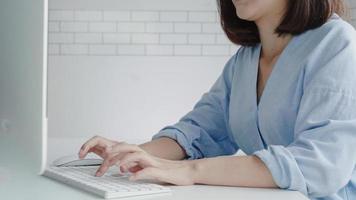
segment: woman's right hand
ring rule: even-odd
[[[84,159],[88,153],[92,152],[98,155],[103,158],[103,162],[99,168],[96,174],[104,174],[108,169],[110,167],[119,163],[121,159],[125,156],[130,153],[137,152],[146,152],[142,148],[136,145],[131,145],[124,142],[119,142],[115,141],[99,136],[95,136],[90,139],[85,143],[82,146],[79,152],[79,158]],[[129,171],[131,172],[135,172],[142,169],[142,168],[136,165],[138,164],[133,162],[125,168],[120,167],[120,172],[125,172]]]
[[[106,159],[107,155],[106,151],[114,146],[114,145],[119,144],[119,142],[112,140],[99,136],[95,136],[93,137],[83,144],[78,154],[80,159],[84,159],[85,158],[87,154],[92,152],[96,154],[104,159]]]
[[[104,174],[108,167],[113,165],[117,165],[120,160],[129,153],[138,152],[144,152],[158,158],[162,158],[170,160],[179,160],[183,159],[186,155],[182,147],[175,141],[169,138],[160,138],[146,143],[141,145],[133,145],[108,139],[100,136],[94,136],[83,144],[79,152],[79,158],[84,159],[88,153],[92,152],[103,158],[104,161],[98,171],[102,171]],[[127,171],[132,172],[136,172],[143,169],[134,162],[124,168],[120,167],[120,171],[123,172]]]

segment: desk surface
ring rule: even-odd
[[[21,170],[17,169],[0,168],[0,199],[5,200],[64,200],[87,200],[102,199],[102,198],[55,181],[45,177],[29,173],[25,169]],[[246,188],[232,187],[210,186],[197,185],[193,186],[169,186],[172,190],[172,194],[157,196],[150,196],[130,198],[125,198],[132,200],[141,199],[164,200],[191,200],[195,199],[214,200],[219,199],[230,200],[234,199],[263,200],[267,199],[280,200],[307,200],[307,198],[299,192],[273,189],[264,189]]]

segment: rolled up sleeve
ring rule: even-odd
[[[231,132],[228,126],[228,111],[231,83],[236,63],[237,54],[229,60],[225,66],[222,74],[207,93],[205,93],[191,111],[179,120],[179,122],[173,125],[163,128],[158,134],[154,135],[153,140],[162,137],[168,137],[177,141],[185,151],[188,159],[197,159],[206,157],[210,157],[222,155],[227,155],[235,153],[238,149],[236,142],[234,142]]]

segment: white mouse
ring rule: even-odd
[[[76,167],[85,166],[97,166],[102,164],[103,160],[103,159],[95,154],[89,154],[83,159],[79,159],[78,155],[70,155],[61,157],[53,161],[53,165],[59,167],[73,167],[78,166]]]

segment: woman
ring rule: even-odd
[[[81,159],[89,152],[93,152],[104,158],[104,162],[97,172],[97,176],[103,175],[110,166],[117,164],[121,170],[133,172],[131,180],[146,179],[154,179],[178,185],[205,184],[235,186],[280,188],[298,190],[313,199],[356,199],[356,37],[355,30],[334,13],[341,13],[343,4],[341,0],[218,0],[222,27],[231,41],[242,46],[238,51],[227,63],[221,75],[209,92],[205,94],[192,110],[175,125],[166,127],[153,137],[152,141],[139,146],[116,142],[98,136],[91,139],[83,145],[79,153]],[[240,148],[247,156],[225,156],[234,154]]]

